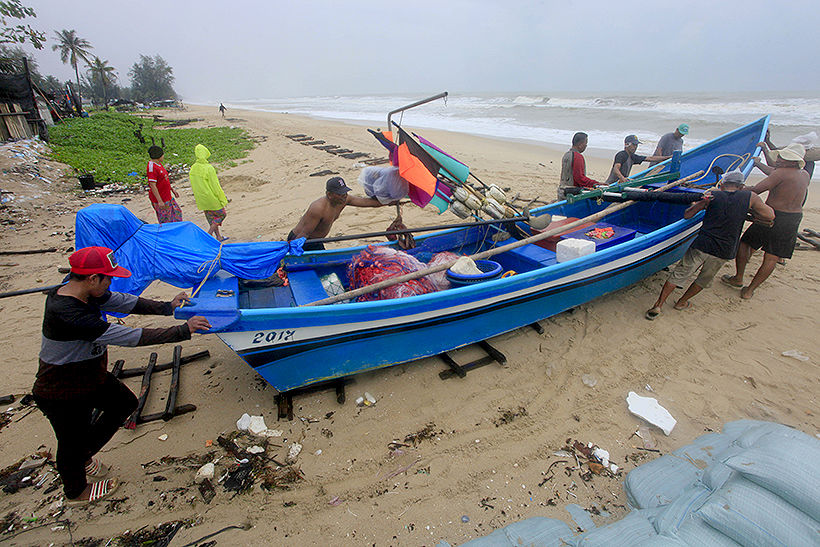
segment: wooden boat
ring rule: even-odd
[[[256,287],[221,270],[206,281],[192,304],[176,311],[178,319],[202,314],[210,319],[218,336],[279,392],[432,356],[525,326],[639,281],[680,259],[700,227],[702,213],[691,219],[683,219],[684,204],[658,202],[636,202],[606,217],[606,224],[614,228],[615,236],[597,243],[595,253],[559,264],[549,243],[529,244],[493,256],[493,260],[515,275],[412,297],[387,300],[306,306],[329,296],[320,278],[334,272],[343,281],[352,258],[366,247],[356,247],[306,253],[284,259],[290,285],[278,287]],[[749,157],[760,152],[756,145],[766,133],[769,117],[764,117],[681,155],[678,174],[683,178],[705,169],[706,183],[717,180],[708,170],[713,164],[725,170],[744,159],[741,168],[747,175],[753,167]],[[495,225],[480,225],[418,235],[412,254],[424,262],[434,253],[447,250],[466,255],[502,246],[510,241],[496,242],[492,236],[501,230]],[[581,199],[571,203],[563,201],[534,210],[533,215],[548,214],[579,219],[601,212],[609,205],[595,199]],[[669,160],[661,167],[661,175],[677,167]],[[650,181],[646,171],[632,178]],[[584,237],[583,231],[557,237]],[[528,230],[526,223],[519,222],[521,229]]]

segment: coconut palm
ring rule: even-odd
[[[77,36],[75,30],[62,30],[55,33],[58,43],[52,46],[52,51],[59,51],[61,61],[65,64],[69,64],[74,68],[77,82],[77,91],[80,95],[80,81],[78,67],[78,61],[83,60],[87,65],[89,62],[89,50],[93,48],[88,41]]]
[[[117,78],[115,68],[108,65],[108,61],[95,56],[93,60],[89,65],[89,72],[94,76],[98,77],[103,89],[104,107],[107,107],[107,86],[115,82]]]

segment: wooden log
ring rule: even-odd
[[[16,255],[37,254],[46,253],[57,252],[56,248],[50,247],[52,248],[40,249],[14,250],[4,250],[0,251],[0,255]]]
[[[135,429],[143,409],[146,403],[150,388],[151,378],[158,356],[156,352],[152,352],[149,358],[149,362],[144,373],[138,398],[138,406],[126,422],[124,427],[127,429]]]
[[[612,205],[601,211],[557,228],[543,232],[534,236],[505,245],[474,254],[469,257],[474,260],[480,260],[530,244],[568,231],[568,229],[580,226],[584,224],[597,221],[613,213],[631,206],[636,202],[627,202]],[[336,302],[355,298],[359,296],[380,290],[384,288],[446,270],[453,266],[456,261],[449,262],[385,280],[380,282],[303,305],[303,306],[317,306],[331,304]],[[655,191],[663,191],[686,182],[703,174],[702,170],[694,174],[670,183],[659,188]]]
[[[181,365],[181,357],[182,347],[178,345],[174,347],[173,359],[172,376],[166,408],[162,418],[164,421],[168,421],[174,417],[176,410],[176,403],[179,386],[179,382]]]
[[[171,416],[176,416],[195,411],[198,408],[192,404],[185,404],[175,408],[175,409]],[[145,415],[140,417],[140,423],[145,423],[162,419],[165,420],[165,412],[156,413]]]

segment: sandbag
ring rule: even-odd
[[[632,546],[657,536],[655,529],[646,517],[639,511],[633,511],[620,520],[599,528],[589,531],[581,536],[577,543],[577,547],[595,547]]]
[[[817,468],[820,457],[820,441],[801,433],[802,437],[784,441],[776,434],[771,433],[763,436],[755,442],[754,447],[725,460],[726,466],[738,472],[745,478],[765,488],[820,522],[820,473]]]
[[[714,494],[710,498],[697,513],[711,526],[742,545],[753,546],[761,546],[781,545],[785,547],[816,546],[820,543],[820,524],[806,514],[768,490],[742,477],[735,477]]]
[[[694,514],[692,518],[685,520],[674,537],[681,540],[687,545],[694,547],[738,547],[740,544],[711,526],[698,514]]]
[[[408,196],[409,188],[408,182],[399,175],[399,169],[396,167],[389,167],[371,166],[364,168],[360,174],[358,181],[362,186],[365,194],[372,198],[376,198],[383,204],[391,203],[404,198]]]
[[[748,429],[735,440],[735,444],[744,448],[750,448],[765,435],[770,435],[784,441],[788,441],[794,439],[798,439],[806,434],[784,425],[770,422],[759,422],[757,425]]]
[[[685,489],[695,484],[703,472],[693,465],[688,460],[668,454],[650,462],[645,463],[629,472],[626,477],[624,487],[627,499],[631,506],[641,509],[656,507],[670,503]]]
[[[522,546],[547,547],[566,547],[575,545],[572,529],[565,523],[559,520],[545,517],[533,517],[509,525],[503,528],[499,529],[484,537],[475,539],[466,543],[461,547],[518,547]]]
[[[687,519],[691,519],[693,514],[705,503],[711,493],[709,489],[699,483],[686,489],[671,503],[665,506],[661,512],[653,518],[653,526],[658,534],[675,535]]]

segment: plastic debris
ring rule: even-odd
[[[162,441],[166,441],[168,438],[168,434],[163,434],[159,436],[158,435],[158,440]]]
[[[587,386],[591,388],[593,388],[597,385],[597,381],[598,382],[596,378],[590,374],[584,374],[582,377],[582,382]]]
[[[268,429],[264,421],[263,416],[251,416],[250,422],[248,427],[248,431],[253,434],[257,436],[263,436]]]
[[[281,437],[283,434],[283,430],[267,429],[264,434],[263,436],[268,437]]]
[[[791,357],[798,360],[805,362],[810,360],[810,357],[795,349],[782,352],[783,356]]]
[[[369,392],[365,392],[364,395],[364,400],[365,400],[364,404],[367,406],[371,406],[376,404],[376,400]]]
[[[355,404],[358,406],[363,406],[364,404],[364,399],[363,397],[359,397],[355,400]]]
[[[300,453],[302,449],[302,445],[294,442],[291,446],[288,452],[287,459],[288,460],[292,461],[296,459]]]
[[[598,459],[604,467],[609,467],[609,456],[610,456],[608,451],[598,447],[596,447],[592,452],[592,456]]]
[[[638,437],[642,439],[643,443],[643,447],[649,449],[655,449],[656,445],[654,439],[651,434],[647,426],[641,425],[635,433]]]
[[[467,515],[463,515],[461,518],[462,523],[467,523],[471,520],[470,519]]]
[[[667,410],[659,404],[655,398],[641,396],[631,391],[627,397],[628,408],[631,413],[658,427],[668,436],[674,428],[677,422]]]
[[[246,451],[251,454],[257,454],[262,453],[266,450],[263,447],[256,445],[249,447]]]
[[[251,417],[245,412],[236,423],[237,430],[244,431],[248,430],[251,421]]]
[[[215,473],[215,468],[214,463],[209,462],[200,467],[196,474],[195,478],[195,482],[199,483],[207,479],[209,480],[213,478]]]

